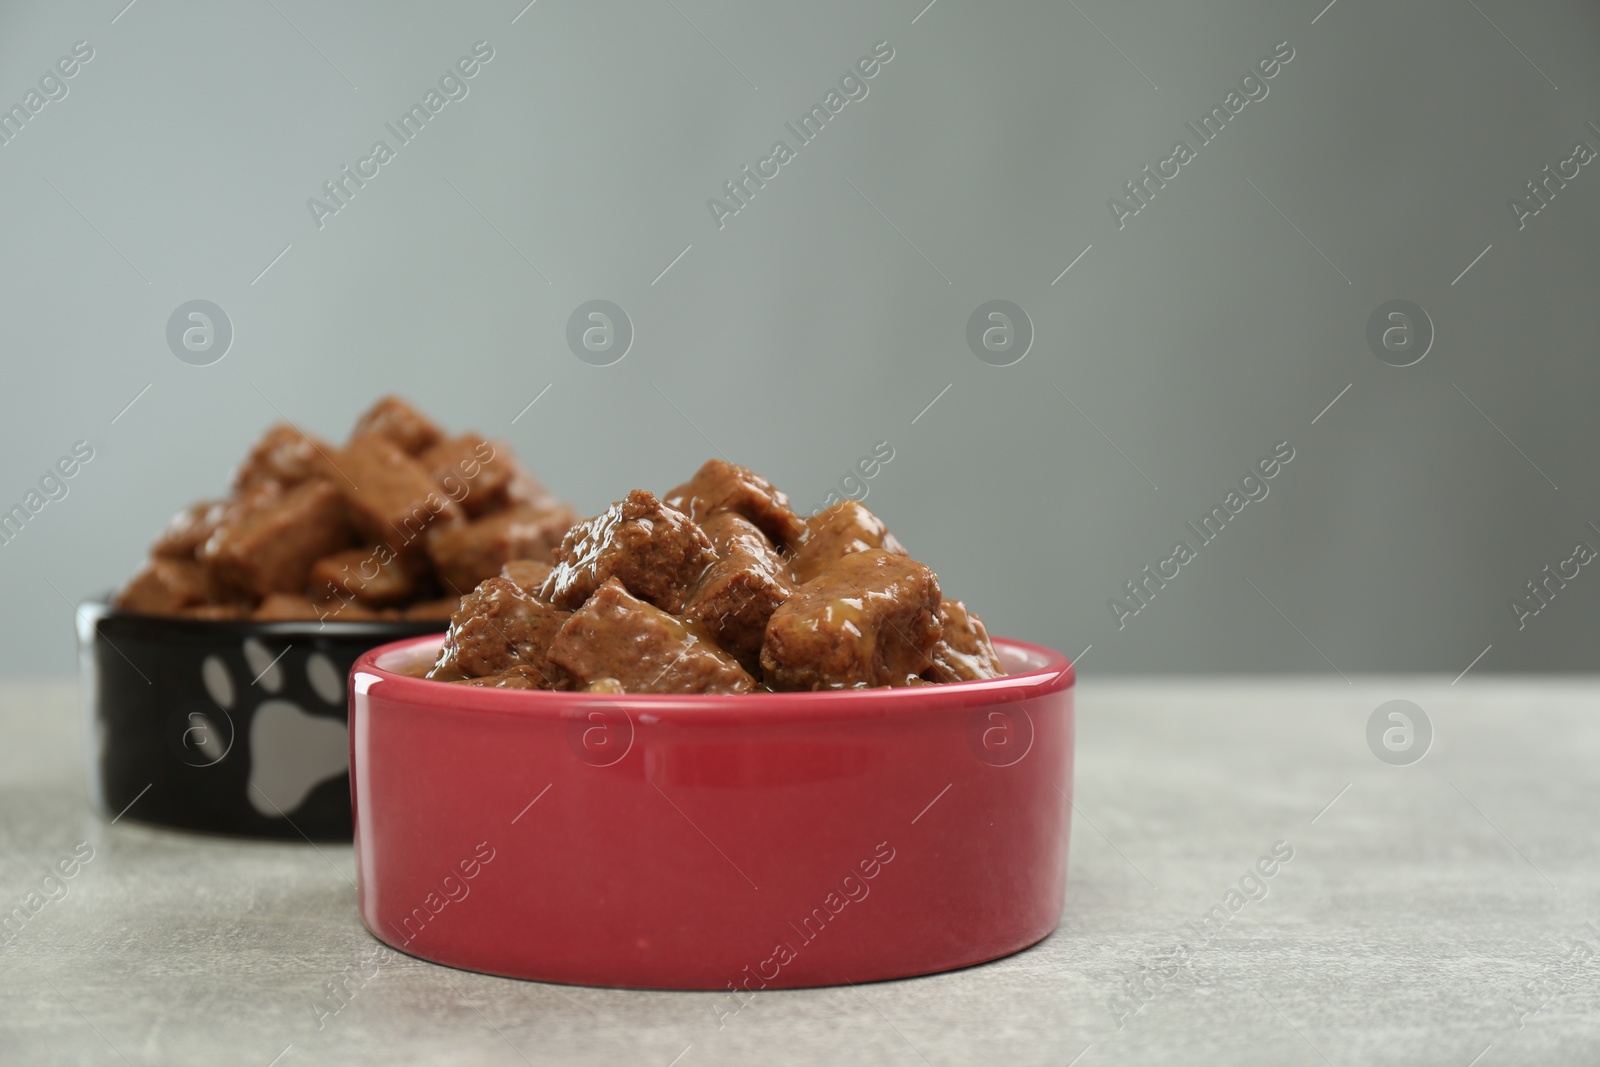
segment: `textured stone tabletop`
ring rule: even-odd
[[[23,1064],[612,1064],[690,1067],[701,1064],[1360,1064],[1597,1064],[1600,1054],[1600,682],[1468,678],[1453,686],[1445,679],[1091,681],[1080,683],[1076,797],[1066,910],[1059,931],[1039,945],[1001,961],[944,975],[865,986],[761,993],[734,1015],[727,996],[562,987],[473,975],[380,951],[356,917],[350,847],[241,843],[95,819],[84,802],[82,736],[72,683],[0,685],[0,908],[27,916],[0,935],[0,1062]],[[1415,702],[1432,726],[1431,750],[1408,766],[1379,760],[1368,740],[1372,712],[1392,698]],[[34,912],[25,904],[61,860],[72,871]],[[372,970],[340,1003],[328,985]]]

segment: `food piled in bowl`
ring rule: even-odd
[[[359,418],[345,447],[336,447],[285,423],[271,427],[236,470],[229,499],[198,503],[178,514],[154,543],[150,561],[116,596],[115,607],[128,613],[210,619],[357,621],[450,618],[466,593],[514,559],[547,558],[579,515],[550,495],[512,456],[506,446],[470,433],[451,436],[402,399],[384,397]]]
[[[463,597],[429,679],[498,688],[584,690],[600,693],[731,693],[911,686],[992,678],[1005,673],[981,621],[960,602],[945,599],[934,571],[912,559],[879,519],[858,502],[846,500],[806,520],[796,515],[784,494],[748,468],[714,458],[662,499],[637,488],[601,514],[571,526],[545,564],[532,558],[510,562]]]

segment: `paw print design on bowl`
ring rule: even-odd
[[[284,664],[293,651],[291,645],[274,654],[262,640],[249,636],[241,645],[245,663],[254,676],[238,685],[222,657],[211,655],[202,663],[202,677],[208,696],[226,716],[236,712],[250,723],[248,801],[263,816],[290,817],[320,783],[348,772],[348,747],[345,722],[343,677],[330,659],[319,651],[310,652],[300,663],[309,691],[322,705],[314,712],[283,696],[287,672]],[[215,730],[197,741],[203,752],[209,743],[218,760],[226,755]]]
[[[346,679],[357,657],[388,640],[437,632],[437,622],[415,621],[325,623],[191,620],[120,613],[99,601],[81,605],[78,621],[92,806],[104,817],[216,833],[283,840],[350,841],[352,829],[348,760]]]
[[[222,762],[232,750],[235,736],[233,719],[227,710],[234,705],[234,683],[226,665],[220,657],[211,654],[202,662],[200,674],[208,700],[190,700],[177,708],[170,719],[168,730],[171,746],[181,761],[191,767],[212,767]]]

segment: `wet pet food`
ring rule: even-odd
[[[553,498],[501,445],[471,433],[451,436],[402,399],[384,397],[359,418],[342,449],[283,423],[270,428],[236,469],[230,498],[198,503],[178,514],[153,544],[151,561],[117,594],[116,607],[134,613],[216,619],[300,620],[449,619],[463,596],[513,560],[546,559],[579,515]]]
[[[936,574],[909,555],[880,519],[855,500],[842,501],[806,521],[796,515],[782,491],[744,467],[713,458],[687,482],[661,497],[636,489],[601,514],[567,528],[547,562],[512,562],[464,596],[429,678],[499,688],[585,690],[601,693],[729,693],[909,686],[992,678],[1004,673],[982,621],[958,601],[945,600]]]

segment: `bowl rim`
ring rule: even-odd
[[[1068,689],[1075,684],[1075,669],[1067,656],[1051,648],[1011,639],[992,638],[997,649],[1021,654],[1042,664],[1029,670],[992,679],[911,687],[795,692],[758,692],[743,694],[600,694],[566,691],[498,689],[432,681],[377,666],[379,660],[429,642],[442,641],[444,633],[395,640],[367,651],[356,660],[350,675],[354,695],[364,695],[381,686],[384,699],[455,715],[569,719],[581,708],[608,709],[673,721],[725,721],[740,716],[754,724],[826,718],[873,718],[969,709],[1032,700]]]
[[[260,635],[288,638],[370,638],[398,640],[431,635],[441,625],[442,619],[402,619],[353,621],[225,619],[201,619],[178,616],[145,614],[117,609],[108,598],[88,598],[76,604],[76,613],[81,620],[98,623],[110,621],[114,626],[138,626],[154,632],[168,631],[173,635],[253,636]]]

